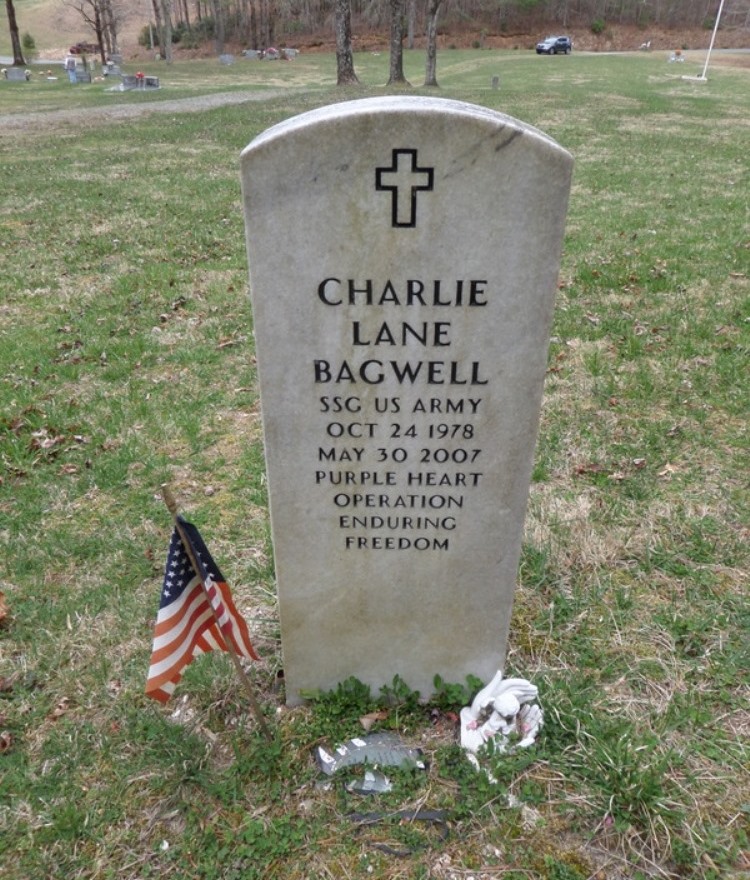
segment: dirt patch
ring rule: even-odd
[[[744,50],[740,52],[733,52],[730,50],[724,50],[717,54],[711,56],[711,63],[719,66],[746,69],[750,69],[750,50]]]

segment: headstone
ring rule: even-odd
[[[219,57],[220,62],[222,65],[229,66],[234,63],[234,55],[230,54],[221,54]]]
[[[535,443],[573,158],[546,135],[512,118],[479,107],[438,98],[393,97],[358,100],[311,111],[267,130],[242,151],[242,181],[287,698],[294,705],[310,690],[329,689],[352,675],[377,690],[398,675],[426,698],[433,690],[434,675],[462,684],[469,673],[488,681],[503,666]]]
[[[8,67],[4,73],[5,77],[8,81],[19,82],[25,82],[30,79],[30,75],[28,71],[20,67]]]

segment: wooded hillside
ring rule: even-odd
[[[573,27],[592,27],[596,29],[616,24],[643,27],[679,28],[712,27],[720,0],[444,0],[440,17],[444,28],[472,23],[499,33],[530,33],[543,30],[553,24],[561,29]],[[197,0],[173,0],[174,22],[185,24],[188,28],[212,26],[210,22],[221,21],[227,36],[242,36],[254,17],[261,19],[266,15],[275,22],[275,29],[287,34],[314,32],[329,25],[333,12],[334,0]],[[351,0],[354,25],[377,28],[388,24],[390,6],[388,0]],[[721,27],[750,27],[750,0],[725,0]],[[425,2],[407,0],[408,16],[421,20],[424,15]]]
[[[535,34],[552,29],[562,30],[581,29],[602,33],[609,27],[626,26],[642,29],[712,29],[720,0],[444,0],[440,13],[440,28],[444,33],[469,29],[496,35]],[[221,44],[236,41],[257,48],[332,29],[335,0],[152,0],[156,29],[169,16],[173,41],[187,47],[209,39]],[[353,27],[360,31],[387,29],[391,18],[391,2],[387,0],[351,0]],[[721,24],[723,30],[750,27],[750,0],[725,0]],[[424,31],[426,4],[423,0],[404,0],[405,33],[418,34]],[[78,0],[84,3],[118,5],[126,0]]]

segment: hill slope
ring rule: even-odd
[[[77,11],[62,0],[14,0],[20,34],[29,33],[34,37],[38,57],[62,60],[70,45],[80,40],[92,40],[93,34]],[[595,35],[587,28],[573,28],[569,30],[577,49],[588,51],[620,51],[637,50],[642,43],[649,41],[653,50],[706,49],[709,43],[710,31],[701,28],[667,30],[656,28],[641,29],[629,26],[611,25],[601,35]],[[439,38],[440,48],[456,47],[511,48],[530,49],[545,32],[554,33],[560,26],[554,25],[537,33],[502,35],[490,32],[479,24],[474,27],[467,21],[461,28]],[[122,26],[120,41],[123,54],[131,60],[146,57],[149,53],[138,45],[138,35],[149,20],[151,9],[150,0],[130,0],[128,15]],[[381,32],[365,30],[355,22],[354,33],[354,51],[387,51],[388,42],[387,28]],[[297,35],[287,43],[308,50],[335,51],[334,37],[332,30],[314,35]],[[716,43],[717,48],[750,48],[750,30],[720,30]],[[0,55],[11,55],[11,49],[6,16],[3,15],[0,27]],[[177,56],[213,55],[214,45],[208,42],[202,50],[187,52],[176,47]],[[245,47],[227,45],[229,51],[239,51]],[[283,46],[284,40],[280,34],[279,41]]]
[[[84,22],[80,13],[60,0],[13,0],[20,34],[29,33],[34,39],[40,58],[61,58],[71,45],[79,41],[92,39],[92,30]],[[123,24],[122,35],[123,47],[137,47],[137,36],[140,30],[148,21],[150,6],[149,0],[132,0],[129,4],[130,12],[127,19]],[[0,21],[0,55],[12,55],[5,4]]]

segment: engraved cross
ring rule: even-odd
[[[434,169],[417,167],[417,149],[392,149],[391,167],[376,168],[376,191],[390,191],[392,198],[392,226],[401,228],[416,227],[417,193],[421,191],[432,191],[434,182]]]

